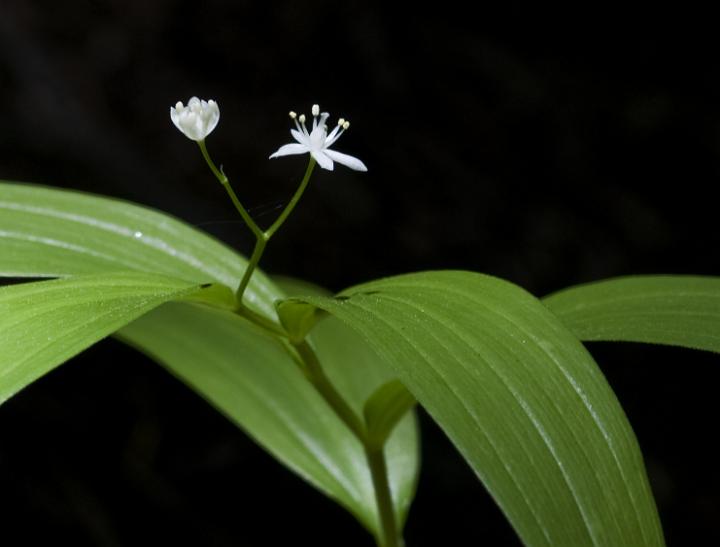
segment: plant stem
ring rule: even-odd
[[[377,538],[379,547],[401,547],[404,543],[398,533],[388,476],[386,461],[383,447],[369,447],[366,443],[365,452],[373,482],[381,529],[381,535]]]
[[[235,207],[256,238],[255,246],[246,270],[236,291],[236,298],[241,308],[245,306],[242,299],[251,277],[259,262],[270,239],[286,220],[292,212],[302,196],[308,184],[315,166],[316,162],[311,156],[305,173],[301,182],[287,206],[269,228],[264,231],[257,225],[240,201],[234,191],[227,176],[215,165],[208,152],[204,140],[197,141],[204,159],[214,175],[224,187]]]
[[[265,233],[268,239],[279,229],[294,209],[302,196],[309,182],[316,163],[315,159],[311,156],[303,178],[297,190],[286,207],[275,221]]]
[[[243,276],[236,292],[236,298],[241,307],[244,307],[243,302],[243,295],[249,283],[251,277],[259,262],[259,261],[263,254],[269,238],[266,233],[262,233],[256,236],[256,241],[254,249]]]
[[[287,332],[278,324],[265,316],[260,314],[245,306],[240,306],[235,312],[268,333],[286,341],[288,337]]]
[[[377,446],[369,439],[365,425],[333,385],[324,372],[317,356],[306,340],[293,345],[297,351],[304,367],[305,375],[331,408],[363,445],[373,483],[380,524],[381,532],[376,539],[379,547],[401,547],[404,543],[398,533],[383,446]]]
[[[317,356],[311,346],[304,340],[297,342],[290,341],[285,331],[273,322],[243,305],[243,295],[270,239],[285,222],[296,206],[307,187],[317,161],[311,156],[302,180],[287,206],[269,228],[264,231],[257,225],[240,201],[231,186],[228,178],[213,162],[203,141],[198,141],[203,157],[213,173],[223,186],[243,219],[256,238],[255,246],[236,293],[239,308],[236,312],[269,333],[285,340],[294,348],[301,367],[307,378],[339,418],[362,444],[365,452],[373,483],[381,530],[376,539],[379,547],[402,547],[404,543],[398,533],[383,446],[377,447],[369,437],[363,420],[354,411],[334,386],[325,373]]]
[[[197,141],[203,156],[206,162],[214,175],[224,187],[235,207],[247,225],[258,240],[263,236],[263,232],[255,222],[241,203],[231,186],[228,178],[222,171],[218,169],[212,160],[207,150],[204,140]]]
[[[257,231],[253,230],[256,236],[256,243],[248,265],[236,293],[236,298],[242,307],[242,298],[252,275],[263,254],[269,240],[282,225],[292,212],[302,196],[309,182],[316,163],[314,159],[311,157],[302,180],[290,201],[280,215],[268,229],[264,232],[259,229]],[[229,192],[233,191],[228,185]],[[234,194],[235,193],[231,193],[231,198]]]
[[[334,386],[323,370],[316,353],[306,340],[298,342],[291,341],[285,333],[280,332],[264,318],[255,314],[241,313],[248,319],[270,333],[281,337],[295,350],[294,354],[297,362],[307,379],[338,417],[348,428],[363,446],[373,483],[380,524],[380,532],[376,538],[378,547],[404,547],[403,538],[399,535],[388,477],[388,472],[383,446],[377,446],[369,436],[364,422],[355,412]]]
[[[328,404],[356,437],[364,444],[367,436],[365,425],[336,389],[324,372],[314,351],[307,341],[304,340],[298,343],[293,344],[305,366],[304,371],[308,379]]]

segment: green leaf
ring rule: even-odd
[[[468,272],[433,272],[395,277],[368,283],[344,292],[346,299],[307,296],[304,300],[338,317],[360,333],[441,426],[478,475],[526,545],[663,545],[662,533],[637,441],[615,396],[585,348],[538,300],[514,285],[494,278]]]
[[[368,435],[375,446],[382,446],[400,420],[416,403],[415,398],[399,380],[391,380],[378,388],[370,397],[365,404],[363,412],[368,431]]]
[[[291,342],[296,343],[303,341],[314,327],[323,314],[322,311],[314,306],[298,301],[290,305],[281,306],[276,309],[280,322],[286,331]]]
[[[76,192],[22,184],[0,183],[0,277],[64,277],[73,275],[131,270],[157,273],[197,283],[218,283],[234,289],[238,285],[247,265],[247,260],[211,237],[166,214],[144,207],[119,200]],[[272,318],[274,314],[273,301],[284,296],[263,273],[255,271],[244,298],[255,310]]]
[[[0,402],[3,402],[21,389],[53,368],[155,307],[170,300],[188,296],[201,299],[202,290],[195,284],[154,274],[145,274],[134,272],[122,272],[111,274],[79,276],[64,280],[44,281],[0,287],[0,391]]]
[[[337,319],[323,312],[315,312],[313,319],[319,321],[307,337],[319,357],[325,371],[333,384],[346,399],[358,416],[362,416],[368,400],[382,386],[396,379],[396,374],[388,367],[367,342],[352,329]],[[420,466],[419,432],[415,413],[411,411],[406,413],[392,433],[385,447],[389,479],[398,522],[403,525],[416,490]],[[273,277],[274,281],[289,295],[296,297],[289,300],[295,303],[286,310],[292,315],[292,308],[303,309],[309,307],[297,300],[298,295],[331,296],[328,291],[305,281],[286,277]],[[300,323],[307,327],[308,323]]]
[[[234,296],[228,287],[236,287],[247,265],[247,260],[210,237],[167,215],[148,208],[113,199],[31,185],[0,183],[0,276],[19,277],[61,277],[124,270],[145,271],[168,275],[201,284],[212,283],[203,294],[203,301],[225,308],[235,307]],[[319,423],[320,431],[297,431],[307,445],[305,456],[294,455],[295,445],[286,450],[282,444],[265,443],[278,458],[348,506],[369,529],[376,529],[372,485],[363,463],[359,462],[357,447],[349,448],[340,436],[338,458],[352,462],[349,478],[344,474],[348,469],[326,454],[318,453],[320,472],[299,459],[315,458],[314,443],[333,443],[338,435],[334,427],[323,430],[329,411],[325,407],[306,419]],[[211,353],[221,371],[203,381],[202,362],[193,362],[171,350],[166,341],[176,335],[159,328],[147,332],[157,332],[157,340],[143,334],[139,325],[153,325],[152,317],[164,317],[165,311],[159,311],[125,331],[126,339],[162,360],[173,370],[235,420],[241,420],[226,387],[213,384],[211,380],[222,376],[224,369],[246,351],[253,353],[255,349],[231,345],[233,352],[227,353],[227,346],[212,347],[199,343],[198,351]],[[417,441],[414,417],[409,416],[391,440],[388,451],[398,513],[404,518],[414,493],[418,466]],[[275,318],[274,301],[285,296],[262,272],[255,271],[244,299],[257,311],[271,318]],[[207,330],[202,320],[211,311],[193,306],[175,306],[170,309],[192,309],[194,320],[184,313],[182,321],[169,323],[186,335],[185,341],[197,341],[193,332]],[[374,363],[366,368],[370,373],[353,390],[363,394],[388,379],[377,373],[383,368]],[[262,344],[249,324],[228,313],[222,321],[229,321],[237,338],[254,335],[249,344]],[[330,333],[340,337],[320,350],[328,360],[336,350],[352,346],[353,341],[343,341],[343,333]],[[365,354],[361,350],[350,360],[336,359],[344,364],[364,366]],[[347,384],[351,383],[341,367],[336,367],[329,373]],[[296,375],[295,366],[284,353],[277,366],[291,369]],[[276,401],[282,399],[283,389],[272,389]],[[296,380],[298,389],[307,389],[305,380]],[[290,397],[290,406],[297,411],[298,399]],[[255,420],[251,414],[241,423],[246,424]],[[284,412],[284,400],[280,400],[278,410]],[[256,379],[251,374],[247,390]],[[261,420],[255,429],[265,427]]]
[[[543,302],[579,339],[589,341],[627,341],[674,345],[698,349],[720,352],[720,278],[687,276],[639,276],[607,280],[568,288],[544,298]]]
[[[222,310],[185,304],[168,304],[140,318],[116,334],[120,339],[146,353],[199,393],[284,464],[307,481],[348,509],[373,534],[378,528],[372,484],[361,445],[315,391],[280,342],[249,326],[244,319]]]

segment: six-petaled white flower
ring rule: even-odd
[[[289,113],[297,128],[290,130],[297,143],[285,144],[269,157],[274,158],[282,156],[309,153],[323,169],[333,170],[335,161],[358,171],[367,171],[367,167],[357,158],[329,149],[349,126],[349,122],[342,118],[328,135],[326,122],[329,117],[327,112],[320,113],[319,105],[315,104],[312,108],[313,121],[312,130],[308,131],[305,125],[306,118],[304,114],[299,116],[294,112]]]
[[[215,128],[219,120],[220,115],[217,103],[213,100],[201,100],[196,97],[192,97],[188,102],[188,106],[183,106],[183,102],[178,101],[174,107],[170,107],[170,113],[171,119],[177,128],[186,136],[192,140],[197,141],[203,141]]]

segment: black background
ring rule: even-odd
[[[267,271],[305,278],[335,290],[376,277],[425,269],[464,268],[504,277],[540,296],[578,282],[634,273],[720,274],[716,191],[720,161],[720,68],[717,36],[696,26],[703,16],[660,24],[643,16],[630,24],[625,14],[544,14],[553,24],[540,23],[539,14],[519,12],[502,22],[445,4],[426,10],[372,2],[195,2],[94,0],[67,2],[0,0],[0,177],[112,195],[169,211],[247,253],[253,242],[193,145],[170,124],[168,106],[194,95],[219,101],[222,119],[207,144],[254,215],[267,225],[292,193],[306,164],[304,158],[265,159],[279,146],[290,141],[288,109],[308,113],[312,102],[353,124],[334,148],[361,157],[370,172],[318,171],[300,207],[270,246],[262,264]],[[0,529],[10,545],[68,541],[74,545],[264,545],[298,543],[369,546],[373,542],[348,515],[285,470],[198,397],[150,361],[109,339],[37,382],[0,408]],[[593,343],[590,348],[615,390],[639,437],[670,545],[720,543],[720,476],[715,449],[718,356],[673,348]],[[406,532],[407,545],[517,544],[513,532],[470,471],[430,420],[422,416],[424,468]]]

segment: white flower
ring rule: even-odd
[[[298,116],[294,111],[289,113],[297,128],[290,130],[297,143],[286,144],[273,153],[270,158],[297,154],[310,153],[321,167],[328,170],[333,170],[334,161],[358,171],[367,171],[367,167],[357,158],[329,149],[349,126],[349,122],[342,118],[328,135],[326,122],[329,117],[327,112],[320,113],[319,105],[315,104],[312,108],[313,122],[312,129],[309,133],[305,125],[306,118],[304,114]]]
[[[183,106],[183,102],[178,101],[174,107],[170,107],[170,116],[172,121],[179,130],[186,136],[192,140],[197,141],[203,141],[215,128],[219,120],[220,115],[218,106],[216,102],[212,100],[207,101],[192,97],[189,101],[187,106]]]

